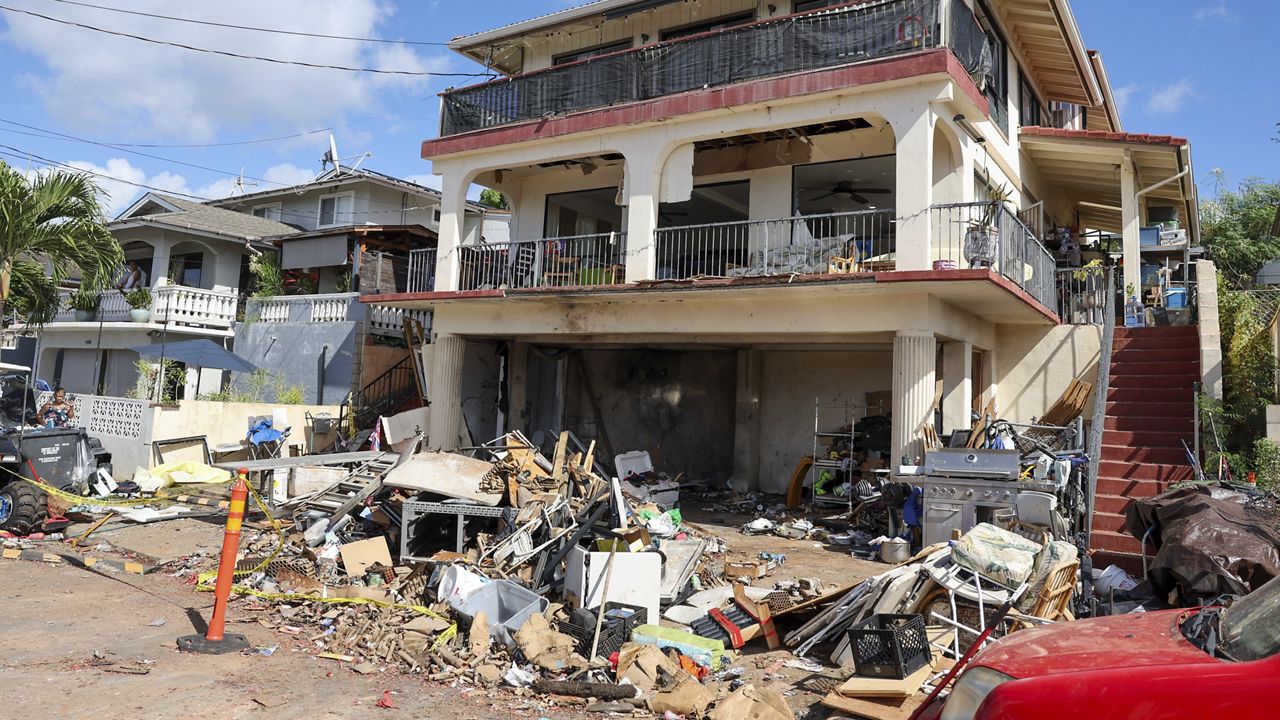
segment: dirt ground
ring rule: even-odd
[[[517,695],[509,690],[484,690],[469,685],[433,683],[390,667],[363,676],[336,662],[316,657],[305,639],[281,634],[256,623],[253,599],[234,599],[227,631],[245,634],[255,647],[279,646],[270,656],[260,654],[213,656],[180,653],[174,645],[177,637],[203,631],[213,597],[159,571],[145,576],[17,560],[0,560],[0,672],[6,692],[4,717],[92,717],[96,720],[169,718],[355,718],[378,714],[460,720],[498,717],[566,719],[590,717],[578,702]],[[767,587],[778,580],[815,576],[831,587],[845,587],[887,566],[856,560],[814,542],[738,534],[737,525],[752,518],[694,511],[688,520],[726,540],[732,556],[751,557],[762,551],[787,554],[787,562],[756,584]],[[736,664],[747,681],[779,689],[801,720],[827,718],[830,713],[816,704],[827,687],[846,678],[848,672],[830,668],[816,674],[781,664],[793,658],[786,650],[767,652],[761,643],[747,647]],[[163,560],[217,547],[221,536],[216,519],[182,519],[141,527],[117,527],[93,539],[110,542],[114,549],[93,552],[103,558],[120,557],[124,548]],[[49,542],[44,549],[67,551],[65,543]],[[778,627],[783,635],[800,619]],[[376,706],[386,696],[394,709]]]

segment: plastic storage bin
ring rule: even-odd
[[[857,675],[868,677],[903,679],[929,663],[931,654],[923,618],[919,615],[877,614],[850,628],[848,633]]]
[[[480,612],[485,612],[491,635],[497,641],[509,646],[514,646],[514,635],[533,613],[543,613],[549,605],[548,600],[508,580],[497,580],[474,590],[456,608],[457,612],[469,622]]]
[[[1165,306],[1168,308],[1186,308],[1186,288],[1173,288],[1165,291],[1164,297],[1165,299]]]

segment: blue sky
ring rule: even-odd
[[[174,145],[223,143],[283,135],[332,126],[342,156],[371,152],[366,167],[432,184],[429,165],[418,157],[420,141],[436,135],[438,108],[435,93],[452,84],[470,84],[464,79],[362,74],[276,65],[198,53],[109,36],[0,10],[0,147],[0,153],[26,152],[131,181],[207,198],[230,194],[242,170],[251,191],[303,182],[318,172],[328,132],[272,142],[204,148],[131,148],[154,157],[46,136],[45,130],[110,144],[135,143]],[[1213,193],[1212,168],[1222,168],[1231,184],[1249,175],[1280,179],[1280,143],[1273,142],[1280,117],[1280,77],[1276,69],[1274,29],[1280,26],[1280,4],[1264,0],[1193,2],[1189,0],[1076,0],[1073,6],[1088,46],[1102,51],[1121,104],[1126,130],[1183,135],[1192,139],[1201,193]],[[456,0],[228,0],[208,5],[157,0],[85,0],[93,4],[207,20],[331,34],[423,41],[440,41],[563,8],[570,0],[489,0],[483,4]],[[438,46],[409,46],[312,39],[207,27],[109,12],[48,0],[3,0],[5,5],[114,30],[236,52],[311,62],[423,72],[472,72],[478,67]],[[119,210],[141,191],[122,183],[101,180],[111,194],[110,209]],[[1,154],[2,159],[20,166],[26,162]]]

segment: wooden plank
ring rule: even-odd
[[[844,697],[905,698],[916,693],[932,674],[948,669],[953,664],[952,660],[944,658],[935,650],[933,663],[926,665],[904,679],[888,679],[853,676],[835,691]]]
[[[903,699],[873,699],[849,698],[832,691],[820,703],[835,710],[871,720],[907,720],[924,700],[924,696],[917,694]]]

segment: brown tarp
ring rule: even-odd
[[[1126,510],[1126,530],[1140,540],[1151,527],[1150,543],[1158,549],[1149,566],[1149,577],[1157,592],[1165,594],[1177,587],[1182,604],[1205,603],[1225,593],[1246,595],[1280,574],[1280,520],[1274,500],[1245,493],[1213,483],[1176,489],[1152,498],[1136,500]]]

